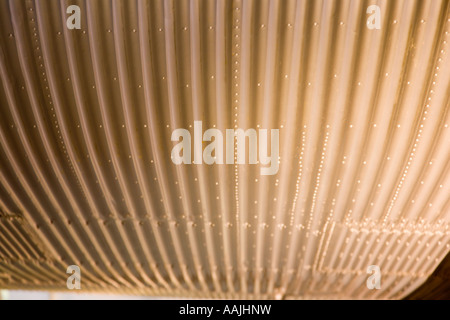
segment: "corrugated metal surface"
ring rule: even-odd
[[[0,212],[0,287],[65,289],[68,264],[81,266],[83,290],[119,291],[146,294],[225,298],[402,298],[422,283],[449,251],[450,235],[450,98],[450,4],[447,0],[412,1],[192,0],[4,1],[0,1]],[[179,127],[189,130],[194,141],[194,121],[202,121],[203,129],[279,129],[279,171],[274,175],[260,175],[260,164],[175,165],[171,160],[172,132]],[[381,290],[369,290],[366,285],[368,265],[379,265],[382,273]],[[81,29],[70,30],[66,27],[68,5],[81,7]],[[366,8],[374,4],[381,8],[381,29],[368,29]]]

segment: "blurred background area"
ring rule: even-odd
[[[58,292],[42,291],[20,290],[0,290],[0,300],[160,300],[162,299],[167,300],[167,297],[153,297],[143,296],[123,295],[109,294],[87,293]]]

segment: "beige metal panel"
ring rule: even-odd
[[[450,3],[446,0],[363,1],[251,0],[174,0],[20,1],[0,1],[0,219],[18,219],[27,225],[0,224],[0,287],[65,289],[67,265],[79,265],[82,271],[82,290],[218,298],[402,298],[421,285],[450,250],[450,160],[450,59],[449,55]],[[200,152],[211,143],[197,138],[210,128],[221,130],[226,146],[226,129],[254,129],[260,142],[262,129],[279,130],[279,168],[275,175],[261,175],[262,163],[206,164]],[[190,131],[193,161],[203,163],[174,165],[172,133],[180,128]],[[381,290],[369,290],[366,285],[369,265],[379,265],[382,275]],[[69,5],[80,6],[81,29],[67,29]],[[369,29],[367,7],[380,6],[381,29]],[[39,256],[27,232],[31,232],[47,258],[45,267],[30,261]],[[231,157],[238,158],[237,145]]]

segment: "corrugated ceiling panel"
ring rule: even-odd
[[[0,287],[65,289],[68,265],[78,265],[82,270],[82,290],[222,298],[402,298],[420,285],[449,251],[450,235],[450,55],[450,2],[445,0],[366,1],[228,0],[102,0],[0,1]],[[201,152],[211,143],[201,138],[207,129],[215,129],[215,161],[226,160],[226,149],[231,147],[230,160],[238,161],[239,148],[226,140],[226,129],[255,129],[258,164],[251,164],[251,156],[241,164],[206,164]],[[192,141],[192,164],[175,165],[173,155],[175,129],[187,129]],[[379,265],[382,276],[381,290],[369,290],[366,285],[369,265]],[[67,28],[68,6],[77,5],[80,9],[81,29]],[[381,29],[369,29],[367,7],[380,6]],[[263,129],[267,129],[269,145],[262,144]],[[224,146],[221,155],[217,132],[221,133]],[[274,158],[263,159],[266,146]],[[260,174],[273,165],[273,175]],[[247,152],[252,149],[250,137],[245,146]]]

